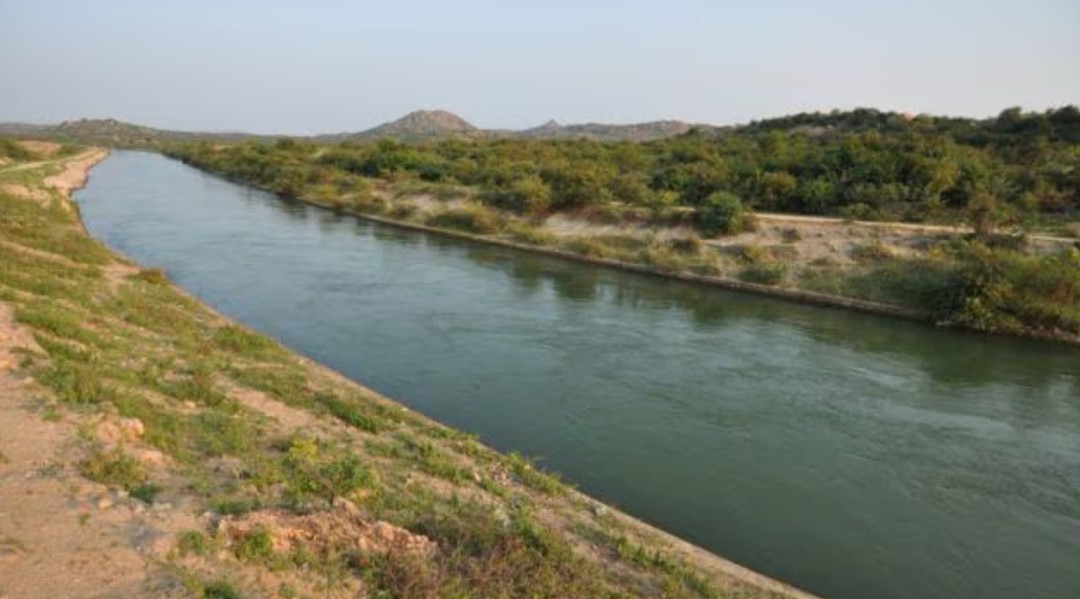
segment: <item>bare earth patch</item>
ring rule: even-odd
[[[84,456],[76,425],[62,415],[48,420],[42,417],[43,394],[30,378],[18,371],[16,350],[31,348],[35,344],[27,332],[13,322],[10,308],[0,303],[0,456],[0,578],[0,598],[13,599],[95,597],[177,597],[167,574],[158,571],[155,560],[169,544],[175,531],[195,525],[195,517],[176,510],[155,510],[117,490],[88,480],[79,474],[77,465]],[[119,444],[137,425],[129,421],[117,431],[115,441]]]

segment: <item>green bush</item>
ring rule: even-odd
[[[745,209],[741,200],[738,196],[727,192],[717,192],[708,196],[698,209],[697,220],[697,227],[700,232],[707,237],[714,237],[718,235],[732,235],[740,233],[751,228],[752,218],[749,211]]]

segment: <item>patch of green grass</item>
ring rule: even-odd
[[[658,572],[664,576],[663,584],[665,596],[688,597],[698,597],[704,599],[724,599],[731,596],[722,592],[710,581],[682,563],[657,549],[648,549],[642,545],[631,542],[621,535],[612,542],[615,554],[622,560],[643,569]]]
[[[215,346],[222,350],[249,357],[257,358],[278,350],[278,346],[265,336],[248,330],[236,324],[227,324],[217,329],[214,334],[213,339]]]
[[[248,420],[248,415],[242,413],[234,414],[222,413],[218,411],[204,411],[194,416],[191,425],[191,435],[193,443],[203,455],[211,456],[240,455],[246,454],[257,446],[258,430],[253,423]]]
[[[565,489],[565,484],[553,473],[544,472],[538,469],[532,461],[518,453],[512,451],[505,459],[506,463],[521,483],[534,490],[547,494],[561,494]]]
[[[139,461],[132,457],[119,451],[103,452],[98,451],[93,453],[89,458],[80,462],[79,467],[82,474],[92,480],[103,484],[130,489],[138,488],[146,482],[146,475]]]
[[[34,374],[38,381],[53,390],[60,401],[78,404],[100,403],[110,397],[111,391],[108,385],[102,380],[91,366],[62,359],[55,358],[48,364],[34,369]]]
[[[218,580],[205,584],[202,595],[203,599],[244,599],[243,595],[229,582],[225,580]]]
[[[207,556],[211,551],[214,544],[212,540],[208,538],[204,532],[196,530],[189,530],[181,532],[177,536],[175,550],[182,558],[190,555],[199,556]]]
[[[229,401],[227,397],[217,389],[214,380],[214,374],[217,370],[211,365],[203,361],[199,361],[189,368],[187,376],[177,381],[173,381],[165,386],[166,393],[181,401],[191,401],[204,406],[213,407],[222,407]]]
[[[234,548],[234,553],[236,557],[242,561],[253,562],[264,562],[269,560],[274,556],[273,547],[273,541],[270,531],[266,528],[262,526],[258,526],[249,532]]]
[[[241,366],[233,365],[226,369],[228,376],[241,385],[270,395],[290,405],[299,406],[309,405],[308,379],[297,369],[266,365],[251,365]]]
[[[323,392],[316,392],[313,397],[314,403],[323,407],[333,416],[353,427],[375,434],[379,433],[387,428],[385,420],[374,414],[368,409],[355,400],[348,400],[331,393]]]
[[[74,311],[62,309],[56,306],[44,304],[33,304],[19,309],[16,314],[16,322],[26,325],[36,330],[43,331],[62,339],[77,341],[89,346],[107,347],[107,343],[97,334],[92,332],[84,326],[84,322]]]
[[[404,449],[404,456],[419,466],[422,471],[437,477],[453,482],[460,482],[468,479],[468,471],[448,454],[433,443],[426,440],[419,440],[407,435],[401,435],[399,439]]]
[[[258,499],[247,497],[241,498],[215,498],[210,501],[210,507],[213,512],[222,515],[240,515],[257,509],[261,506]]]
[[[130,496],[148,504],[152,504],[156,495],[160,493],[163,489],[160,485],[152,482],[145,482],[129,490]]]

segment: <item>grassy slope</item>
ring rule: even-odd
[[[799,595],[680,543],[580,495],[519,456],[495,453],[469,436],[437,424],[284,349],[267,338],[227,321],[176,289],[158,271],[143,269],[112,253],[84,233],[72,203],[54,190],[44,190],[43,179],[62,165],[50,164],[38,168],[0,169],[0,189],[10,181],[40,192],[37,199],[0,191],[0,301],[14,308],[15,321],[30,331],[39,347],[23,351],[21,368],[33,375],[50,399],[40,408],[42,416],[82,423],[80,472],[86,477],[125,490],[136,502],[165,497],[210,513],[197,528],[172,536],[158,560],[184,594],[197,597],[641,597],[775,597]],[[90,424],[102,418],[141,423],[142,433],[127,443],[109,443]]]

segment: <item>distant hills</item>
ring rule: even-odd
[[[692,125],[674,120],[622,125],[596,123],[565,125],[552,121],[538,127],[518,131],[481,129],[455,114],[442,110],[420,110],[408,114],[401,118],[363,131],[309,136],[258,135],[239,132],[199,132],[159,129],[112,119],[80,119],[53,125],[18,123],[0,123],[0,135],[40,138],[118,147],[153,147],[172,142],[207,140],[221,142],[288,137],[327,142],[355,140],[362,141],[386,138],[409,141],[458,137],[467,138],[586,139],[600,141],[648,141],[680,135],[693,128],[716,129],[707,125]]]
[[[208,140],[227,141],[240,141],[250,139],[266,138],[271,139],[278,136],[265,136],[243,133],[193,132],[158,129],[111,119],[80,119],[72,121],[66,121],[56,125],[40,125],[20,123],[0,123],[0,135],[49,139],[57,141],[69,141],[116,147],[152,147],[171,142]]]
[[[319,142],[364,141],[386,138],[407,141],[451,138],[470,139],[541,139],[554,140],[585,139],[599,141],[651,141],[683,135],[695,131],[718,135],[727,131],[800,133],[811,136],[847,131],[902,131],[914,126],[922,130],[950,131],[970,137],[1027,127],[1033,127],[1056,131],[1069,140],[1080,140],[1080,111],[1074,106],[1067,106],[1041,115],[1022,113],[1019,108],[1006,109],[997,118],[981,119],[912,115],[866,108],[841,111],[803,113],[751,122],[743,125],[724,127],[671,120],[632,124],[607,124],[593,123],[564,125],[552,120],[537,127],[521,130],[481,129],[455,114],[442,110],[419,110],[393,121],[362,131],[310,136],[262,135],[239,132],[198,132],[158,129],[111,119],[82,119],[51,125],[16,123],[0,123],[0,135],[68,141],[116,147],[157,147],[174,142],[198,141],[229,142],[287,137]]]

